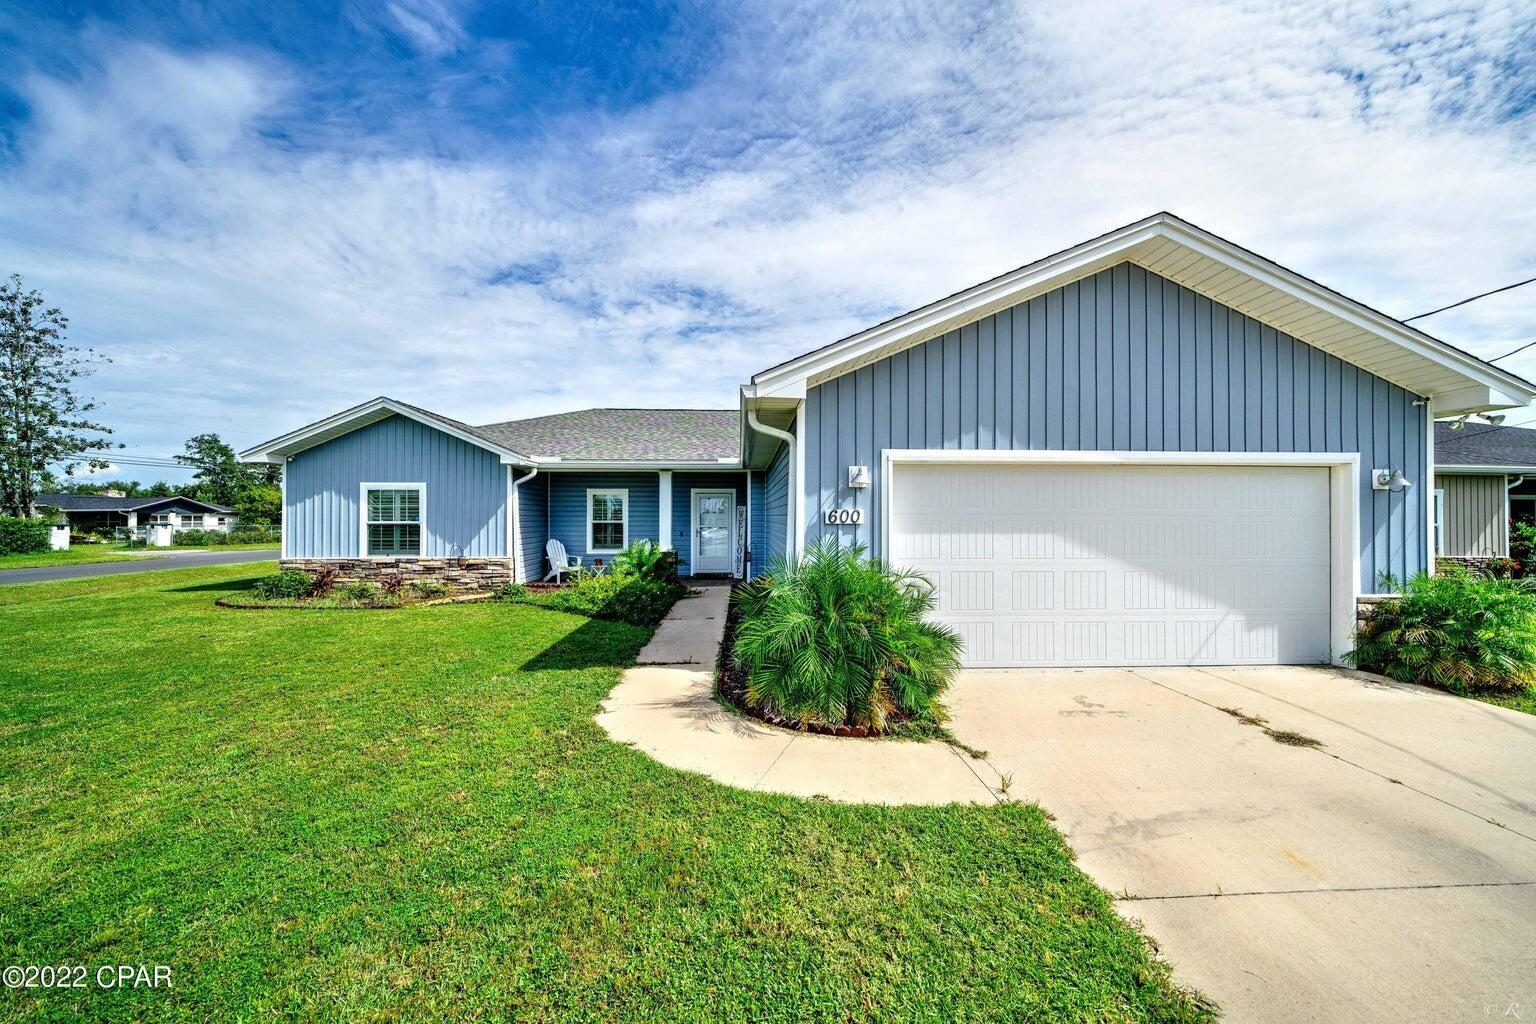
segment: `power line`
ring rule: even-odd
[[[1500,356],[1493,357],[1487,361],[1491,363],[1504,359],[1536,346],[1536,341],[1531,341],[1520,346]]]
[[[1404,319],[1401,323],[1406,323],[1431,316],[1472,302],[1486,297],[1536,282],[1536,276],[1527,279],[1487,291],[1464,299],[1425,313]]]

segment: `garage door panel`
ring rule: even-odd
[[[1329,630],[1329,496],[1327,470],[1318,468],[1126,466],[970,466],[962,467],[897,466],[892,501],[892,549],[896,562],[923,571],[938,585],[937,619],[955,628],[966,641],[965,662],[974,665],[1123,664],[1313,662],[1327,660]],[[1096,503],[1096,508],[1077,508],[1076,501]]]

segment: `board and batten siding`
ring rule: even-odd
[[[750,476],[749,499],[749,533],[747,574],[748,578],[756,577],[765,571],[768,558],[766,547],[766,535],[765,482],[766,474],[762,471],[752,471]]]
[[[1361,591],[1376,592],[1383,572],[1403,578],[1425,567],[1427,517],[1425,496],[1427,407],[1414,405],[1418,396],[1132,264],[1123,263],[808,389],[804,410],[805,464],[801,526],[808,541],[827,531],[879,551],[882,449],[988,449],[1288,452],[1360,452]],[[1399,493],[1371,490],[1371,466],[1399,466],[1416,486]],[[860,526],[823,527],[825,509],[857,506],[865,515]],[[846,486],[849,465],[869,466],[872,486],[857,491]]]
[[[548,474],[542,473],[518,486],[518,524],[520,535],[521,561],[517,568],[517,579],[521,582],[539,582],[548,570],[545,548],[550,535],[548,531]],[[513,472],[520,477],[526,474],[527,470],[513,466]]]
[[[630,543],[643,539],[659,542],[659,474],[654,471],[617,472],[548,472],[548,537],[561,540],[569,556],[580,556],[588,567],[598,558],[611,563],[614,552],[592,552],[587,550],[587,489],[628,489],[627,538]],[[678,511],[674,504],[673,515],[675,524]]]
[[[426,483],[423,557],[507,557],[506,469],[496,454],[398,414],[295,454],[286,465],[285,514],[287,525],[287,558],[360,558],[360,485],[365,482]]]
[[[1444,492],[1445,523],[1442,534],[1443,555],[1463,557],[1502,557],[1508,555],[1505,503],[1506,478],[1502,475],[1478,475],[1444,474],[1436,477],[1436,487]]]
[[[774,560],[786,554],[789,526],[790,473],[792,466],[791,449],[788,444],[781,444],[770,463],[765,474],[764,523],[764,540],[766,548],[759,557],[759,571],[765,571]]]

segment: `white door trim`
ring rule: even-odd
[[[891,561],[890,541],[896,465],[918,463],[941,464],[967,463],[994,464],[1121,465],[1321,467],[1330,470],[1330,658],[1334,664],[1344,665],[1343,655],[1353,648],[1360,575],[1359,534],[1359,452],[1288,453],[1284,452],[1191,452],[885,449],[882,455],[879,552],[883,561]]]
[[[736,543],[736,521],[735,508],[736,492],[734,488],[714,487],[698,487],[690,489],[690,575],[696,575],[700,572],[722,572],[732,576],[734,569],[734,555]],[[728,528],[730,532],[725,559],[725,566],[721,569],[705,568],[701,570],[699,563],[699,549],[698,496],[702,494],[721,494],[729,496],[730,506],[730,514],[728,518]]]

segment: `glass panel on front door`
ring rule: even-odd
[[[728,559],[731,555],[731,520],[733,512],[731,496],[726,494],[706,494],[698,496],[698,551],[700,559]]]

